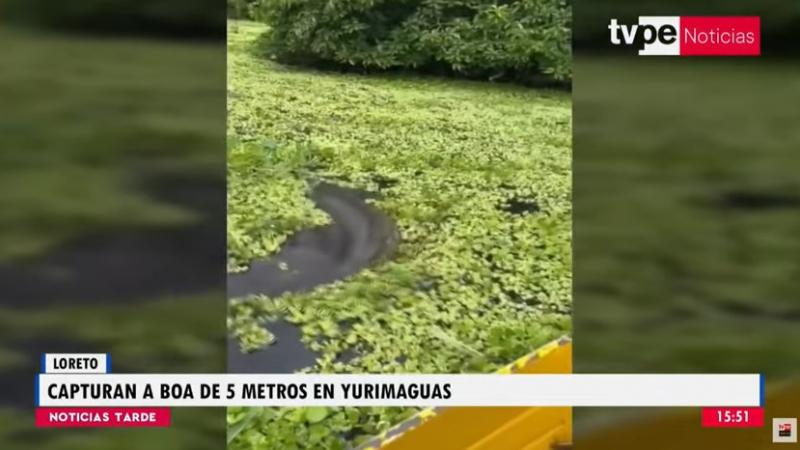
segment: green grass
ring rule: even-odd
[[[514,86],[410,76],[364,76],[317,72],[278,65],[259,55],[252,44],[266,28],[252,23],[237,22],[229,24],[229,159],[229,183],[238,187],[229,191],[229,213],[248,224],[290,210],[295,220],[277,223],[269,239],[271,244],[321,219],[308,202],[248,201],[244,191],[269,194],[272,183],[301,197],[310,182],[326,180],[382,193],[376,205],[396,221],[402,237],[395,258],[344,280],[306,293],[275,298],[238,299],[231,311],[230,322],[246,341],[247,327],[279,314],[302,328],[304,342],[320,356],[312,372],[449,373],[490,371],[570,330],[571,290],[571,113],[569,94]],[[336,408],[320,420],[309,420],[304,410],[229,410],[229,425],[238,432],[230,447],[236,449],[338,448],[382,431],[414,410],[373,408]],[[261,183],[251,177],[249,189],[238,182],[249,173],[238,164],[246,157],[268,162],[269,172],[259,163]],[[231,261],[245,262],[255,254],[267,255],[277,247],[257,244],[248,249],[229,247]],[[511,215],[503,206],[512,199],[537,203],[539,212]],[[361,356],[347,363],[335,362],[338,354],[353,349]],[[230,231],[260,243],[257,230],[239,228]]]

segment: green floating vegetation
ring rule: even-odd
[[[375,205],[395,221],[402,237],[394,257],[353,276],[306,293],[287,294],[279,298],[255,297],[233,300],[229,318],[230,331],[248,348],[265,339],[250,333],[278,316],[301,327],[304,343],[319,355],[316,365],[306,370],[330,373],[451,373],[491,371],[571,330],[571,112],[569,94],[507,85],[407,76],[368,77],[292,69],[262,58],[252,44],[266,27],[246,22],[231,22],[229,32],[229,132],[233,138],[228,211],[249,227],[233,226],[240,243],[228,249],[235,270],[256,255],[265,255],[296,229],[321,221],[304,198],[309,183],[322,180],[380,193]],[[332,408],[323,415],[303,409],[233,409],[229,410],[230,449],[343,448],[378,433],[415,412],[407,408]],[[248,226],[267,221],[270,225],[265,246],[263,230]],[[252,199],[275,191],[276,198]]]
[[[228,213],[227,227],[228,239],[228,270],[234,272],[244,269],[251,260],[274,253],[291,233],[313,225],[320,225],[327,222],[327,215],[314,207],[313,202],[304,196],[308,188],[306,181],[295,172],[311,163],[306,158],[307,152],[298,147],[279,148],[264,142],[262,145],[244,144],[233,144],[228,152],[228,196],[231,207]]]

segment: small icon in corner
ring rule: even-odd
[[[773,418],[773,443],[798,443],[797,434],[797,418]]]

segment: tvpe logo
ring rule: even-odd
[[[686,16],[640,16],[637,24],[620,24],[617,18],[612,18],[608,27],[610,34],[610,42],[614,45],[637,46],[639,55],[647,56],[660,55],[687,56],[760,56],[760,17],[708,17]]]
[[[773,418],[773,443],[798,443],[797,432],[797,418]]]

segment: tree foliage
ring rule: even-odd
[[[543,79],[566,80],[571,79],[571,9],[566,0],[268,0],[262,0],[258,14],[272,27],[267,42],[269,50],[281,60],[292,63],[318,64],[327,63],[371,69],[417,69],[451,73],[480,78],[511,78],[522,81],[534,81]]]

